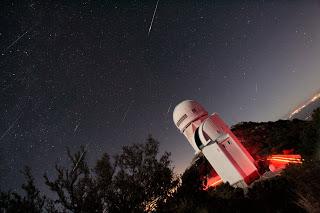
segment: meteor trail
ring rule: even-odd
[[[1,141],[7,134],[8,136],[8,134],[10,131],[15,125],[20,118],[21,118],[22,114],[21,112],[18,117],[14,120],[5,132],[1,135],[0,140]]]
[[[78,166],[79,163],[82,159],[84,155],[87,150],[87,149],[90,144],[89,142],[87,145],[86,143],[86,146],[79,159],[74,167],[73,166],[72,173],[73,173]]]
[[[167,111],[167,115],[169,113],[172,105],[172,104],[171,102]]]
[[[5,52],[18,42],[18,41],[26,35],[33,27],[30,28],[25,32],[21,35],[14,41],[8,46],[5,48],[4,52]]]
[[[75,127],[74,129],[74,133],[75,133],[80,125],[80,121]]]
[[[154,11],[153,15],[149,28],[148,33],[148,37],[151,31],[154,19],[157,9],[159,1],[160,0],[157,0],[157,1]]]
[[[127,110],[125,112],[121,121],[121,123],[125,121],[123,120],[125,120],[128,113],[132,104],[134,101],[133,102],[132,100],[128,106]]]

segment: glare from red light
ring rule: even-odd
[[[275,163],[286,164],[290,163],[297,164],[301,164],[302,162],[301,155],[272,155],[268,157],[267,160],[271,162],[270,163],[274,164]]]
[[[208,186],[208,189],[210,187],[214,187],[220,184],[221,182],[222,184],[222,179],[220,179],[216,181]]]

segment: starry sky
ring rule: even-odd
[[[43,182],[42,175],[45,171],[52,175],[55,162],[67,166],[66,147],[76,150],[81,144],[87,147],[88,159],[91,164],[105,152],[113,155],[120,151],[122,146],[143,141],[151,133],[160,143],[161,152],[170,150],[176,173],[181,173],[192,159],[194,151],[172,123],[172,111],[177,103],[185,99],[195,99],[210,112],[218,112],[229,125],[242,121],[271,121],[283,118],[298,105],[320,89],[320,1],[312,0],[232,0],[202,1],[136,0],[127,1],[113,0],[42,1],[38,0],[2,0],[0,4],[0,102],[0,188],[5,189],[17,189],[23,180],[19,172],[25,164],[31,166],[37,182]]]

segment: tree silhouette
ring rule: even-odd
[[[43,212],[46,200],[45,196],[41,195],[40,191],[37,189],[34,183],[34,178],[32,177],[31,170],[27,165],[21,173],[25,176],[26,182],[21,186],[25,193],[25,196],[21,197],[18,193],[14,192],[1,192],[0,195],[0,212],[8,212],[6,213],[15,212],[20,213],[24,212],[37,213]]]
[[[86,162],[86,152],[85,148],[81,145],[81,150],[72,155],[69,149],[67,151],[69,159],[72,163],[71,168],[66,168],[56,165],[55,168],[57,175],[56,179],[50,180],[46,174],[44,176],[46,185],[48,185],[51,190],[56,193],[58,197],[55,201],[55,203],[60,204],[64,210],[68,210],[75,213],[84,212],[91,212],[102,211],[101,202],[95,198],[97,198],[97,192],[95,189],[95,182],[92,176],[89,168]]]
[[[170,195],[178,183],[178,179],[174,177],[173,170],[170,166],[170,154],[166,152],[158,158],[158,151],[159,143],[150,136],[145,144],[135,144],[128,146],[124,146],[121,153],[115,156],[111,162],[109,155],[105,154],[97,162],[94,170],[90,171],[86,162],[86,152],[84,147],[73,155],[68,149],[68,156],[72,164],[70,168],[55,166],[57,176],[54,180],[50,180],[47,175],[43,175],[47,184],[53,192],[55,192],[58,198],[54,202],[60,205],[64,211],[69,211],[77,213],[84,212],[147,212],[155,209],[159,203],[164,202]]]

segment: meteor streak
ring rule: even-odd
[[[152,28],[155,15],[156,14],[159,1],[160,0],[157,0],[157,1],[154,11],[153,15],[149,28],[148,33],[148,37],[150,33]]]
[[[21,35],[8,46],[5,48],[4,52],[5,52],[18,42],[18,41],[26,35],[33,27],[30,28]]]
[[[86,146],[84,150],[80,156],[77,162],[76,161],[76,165],[73,167],[72,172],[73,173],[77,168],[84,155],[87,151],[87,149],[90,144],[89,142],[87,145],[86,143]]]
[[[167,113],[168,114],[169,113],[172,105],[172,104],[171,102],[168,108]]]
[[[75,133],[80,125],[80,123],[78,123],[74,129],[74,133]]]
[[[16,125],[17,121],[21,118],[22,114],[22,111],[18,116],[11,124],[3,134],[1,135],[0,140],[0,141],[8,135],[12,128]]]
[[[121,121],[121,123],[125,121],[127,115],[133,102],[135,101],[133,99],[129,104],[127,110],[125,112]]]

